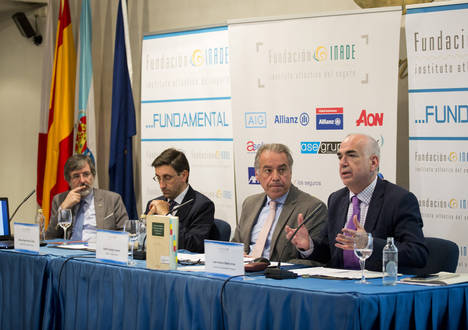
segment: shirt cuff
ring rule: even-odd
[[[297,249],[299,252],[302,258],[308,258],[312,253],[314,249],[314,245],[313,241],[309,235],[309,244],[310,248],[307,250]]]

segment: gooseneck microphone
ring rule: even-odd
[[[193,197],[192,199],[188,200],[187,201],[173,207],[171,211],[167,214],[165,215],[171,215],[172,213],[173,212],[186,205],[194,201]]]
[[[284,253],[287,247],[291,241],[300,229],[303,226],[312,219],[322,206],[322,203],[315,208],[312,212],[302,223],[302,224],[297,227],[292,235],[288,240],[282,250],[279,258],[277,267],[267,268],[264,273],[265,277],[275,279],[280,279],[278,280],[285,279],[296,278],[298,277],[296,273],[286,270],[281,269],[281,260]]]
[[[17,212],[24,203],[34,194],[36,190],[34,188],[24,199],[18,206],[15,210],[10,218],[10,222],[11,221]]]

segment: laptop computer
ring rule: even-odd
[[[14,249],[14,243],[12,235],[11,237],[10,225],[10,221],[8,205],[8,198],[0,197],[0,249]]]

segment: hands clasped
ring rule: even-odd
[[[167,215],[169,212],[170,207],[169,203],[163,200],[153,200],[150,204],[150,209],[147,215],[151,215],[155,214],[160,215]]]

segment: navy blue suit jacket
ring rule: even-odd
[[[204,239],[212,238],[214,228],[214,203],[204,195],[195,190],[190,186],[184,198],[182,203],[183,203],[193,198],[192,202],[178,209],[176,216],[179,216],[179,226],[178,249],[185,249],[190,251],[204,253]],[[145,213],[146,215],[149,210],[149,206],[152,200],[150,200],[147,205]],[[160,196],[154,200],[166,200],[164,196]]]
[[[364,227],[366,231],[371,233],[374,239],[372,255],[366,261],[366,269],[377,271],[382,271],[382,251],[386,243],[386,237],[394,237],[399,253],[398,260],[400,269],[407,267],[423,267],[426,263],[428,252],[422,230],[423,225],[418,202],[415,195],[400,187],[385,180],[378,179],[374,192],[371,199]],[[347,187],[330,194],[328,201],[328,221],[318,239],[314,241],[314,249],[310,258],[326,263],[329,267],[338,268],[343,268],[343,250],[335,247],[336,237],[345,225],[349,203],[349,191]]]

